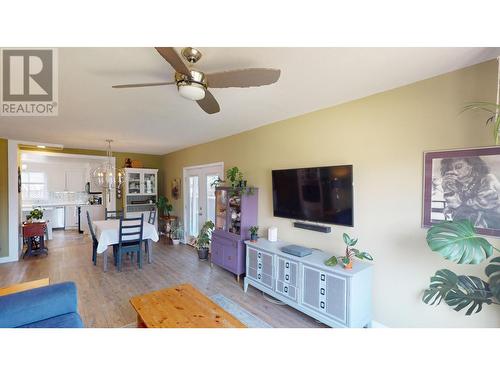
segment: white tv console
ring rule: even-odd
[[[314,249],[312,254],[304,257],[298,257],[282,252],[280,248],[290,244],[282,241],[272,242],[265,239],[260,239],[256,242],[245,241],[246,247],[246,275],[244,281],[245,293],[250,285],[331,327],[345,327],[356,328],[371,327],[372,265],[366,262],[356,261],[350,271],[339,265],[332,267],[324,265],[324,261],[331,256],[319,250]]]

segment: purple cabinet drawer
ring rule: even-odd
[[[245,255],[243,243],[233,238],[228,238],[225,236],[219,236],[218,233],[214,232],[212,238],[212,262],[220,266],[237,275],[243,274],[245,271]]]
[[[238,246],[234,247],[230,245],[226,246],[224,246],[223,258],[223,266],[229,270],[236,273],[237,271],[238,250]]]

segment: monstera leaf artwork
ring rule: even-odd
[[[438,270],[435,275],[431,277],[429,287],[424,291],[423,302],[430,305],[438,305],[443,301],[457,312],[467,308],[465,315],[481,312],[483,305],[499,304],[500,298],[500,257],[495,257],[485,269],[486,274],[489,278],[489,283],[475,276],[457,275],[452,271],[445,269]],[[477,235],[472,224],[467,219],[453,222],[444,222],[436,225],[429,229],[427,235],[427,242],[432,251],[439,253],[444,258],[460,264],[478,264],[491,256],[495,248],[485,239]]]

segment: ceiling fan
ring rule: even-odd
[[[178,54],[173,47],[154,47],[158,52],[175,70],[175,81],[167,82],[148,83],[117,85],[111,87],[116,88],[128,88],[154,86],[169,85],[177,85],[179,94],[185,98],[191,100],[196,101],[201,108],[208,114],[213,114],[220,111],[219,104],[207,88],[219,88],[238,87],[242,88],[269,85],[277,82],[280,76],[280,69],[253,68],[227,71],[206,74],[200,71],[192,69],[191,66],[200,60],[202,56],[201,52],[195,48],[189,47],[182,49],[182,55],[189,64],[189,67]]]

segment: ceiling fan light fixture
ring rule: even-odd
[[[194,82],[189,83],[185,82],[179,82],[178,85],[178,90],[181,96],[185,98],[193,101],[197,101],[203,99],[205,96],[205,87],[201,84]]]

